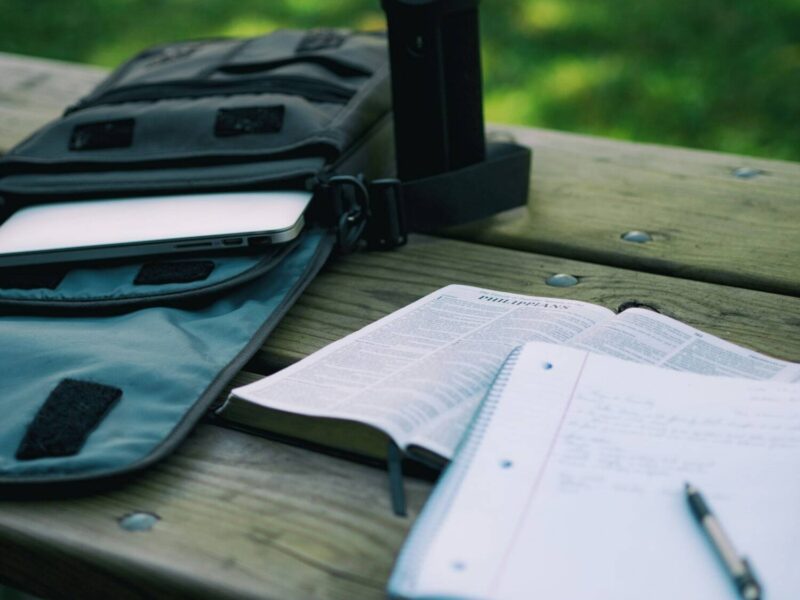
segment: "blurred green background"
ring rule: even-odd
[[[482,0],[481,13],[486,116],[490,121],[522,124],[641,141],[704,148],[800,161],[800,0]],[[0,50],[112,66],[144,47],[158,42],[218,35],[255,35],[280,27],[344,26],[376,29],[384,25],[378,0],[0,0]]]

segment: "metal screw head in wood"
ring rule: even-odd
[[[131,532],[138,531],[150,531],[160,518],[157,515],[145,512],[137,512],[127,514],[119,519],[119,525],[124,529]]]
[[[740,179],[750,179],[758,176],[764,173],[762,170],[750,167],[741,167],[733,170],[732,172],[734,176]]]
[[[546,279],[546,284],[555,287],[568,287],[576,285],[578,283],[578,279],[572,275],[563,273],[559,273],[551,276]]]
[[[652,241],[652,237],[649,233],[641,231],[633,230],[622,234],[621,238],[625,241],[637,243],[646,243]]]

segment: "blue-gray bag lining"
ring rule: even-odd
[[[170,264],[169,258],[147,262],[118,262],[105,265],[77,265],[67,269],[56,264],[39,268],[45,273],[53,273],[58,279],[56,287],[14,287],[14,278],[4,276],[5,269],[0,269],[0,309],[12,312],[65,313],[106,313],[155,306],[196,304],[208,295],[218,294],[271,271],[302,241],[302,237],[290,242],[272,247],[265,247],[263,252],[228,256],[204,256],[190,255],[170,259],[179,265],[206,262],[211,264],[210,272],[200,279],[188,282],[166,281],[157,284],[143,281],[140,275],[145,265]],[[37,277],[36,267],[25,267],[26,274],[35,281]]]
[[[119,478],[161,459],[175,447],[206,412],[232,376],[248,361],[325,261],[332,247],[332,237],[324,231],[306,231],[300,242],[268,271],[220,294],[206,293],[206,305],[189,310],[176,306],[153,306],[105,316],[89,313],[58,317],[42,314],[8,314],[0,317],[0,406],[4,418],[0,422],[0,489],[5,492],[53,485],[84,484]],[[71,455],[19,458],[18,453],[31,423],[58,385],[69,380],[117,388],[122,392],[88,436],[79,451]],[[121,283],[123,276],[137,273],[135,268],[118,267],[114,293],[135,303],[136,286],[132,282],[128,288]],[[220,272],[234,279],[242,272],[243,259],[212,257]],[[0,298],[21,301],[26,291],[0,289]],[[202,290],[207,281],[168,285]],[[80,286],[74,288],[65,278],[64,296],[73,288],[76,298],[81,296]],[[42,295],[40,290],[28,290],[32,300]],[[84,280],[93,276],[88,271],[75,276]],[[100,280],[105,274],[100,270],[94,275]]]

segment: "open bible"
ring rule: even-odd
[[[388,437],[410,457],[435,466],[443,466],[452,456],[479,403],[486,394],[507,356],[516,347],[530,341],[550,342],[676,370],[763,380],[800,381],[800,366],[745,349],[647,309],[632,308],[617,314],[603,307],[579,301],[527,296],[450,284],[336,342],[274,375],[233,390],[226,403],[218,410],[219,417],[246,428],[372,458],[385,459]]]

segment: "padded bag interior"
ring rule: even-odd
[[[270,247],[259,253],[204,256],[188,255],[181,257],[154,257],[145,261],[116,261],[108,264],[74,265],[47,265],[36,267],[0,268],[0,307],[16,311],[36,312],[41,314],[126,311],[153,305],[162,306],[202,302],[205,296],[218,294],[271,271],[301,242],[300,238],[291,242]]]
[[[171,450],[208,409],[230,377],[245,364],[328,257],[332,244],[330,235],[320,230],[307,231],[296,245],[268,270],[215,294],[203,280],[183,284],[198,290],[198,303],[189,310],[180,305],[137,307],[135,278],[142,266],[119,267],[105,283],[106,272],[87,270],[67,275],[54,289],[1,289],[0,298],[40,300],[54,294],[81,299],[79,281],[99,283],[97,289],[112,289],[119,302],[132,301],[131,310],[100,315],[95,309],[54,317],[49,311],[17,313],[8,308],[0,319],[0,363],[3,373],[0,383],[0,484],[29,484],[68,483],[122,475],[154,462]],[[244,260],[231,259],[230,264],[220,266],[215,284],[223,283],[222,276],[234,280],[247,270]],[[165,283],[164,291],[169,294],[182,284]],[[129,286],[121,283],[128,276]]]

